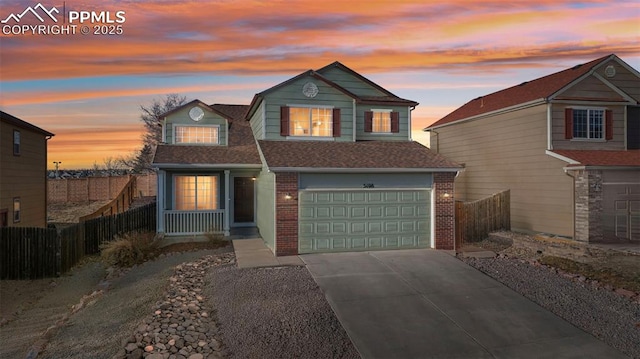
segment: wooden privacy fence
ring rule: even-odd
[[[129,180],[115,198],[108,203],[97,210],[93,213],[80,217],[78,221],[83,222],[95,218],[105,216],[110,216],[114,214],[118,214],[127,211],[135,198],[137,185],[137,178],[131,175]]]
[[[99,253],[101,244],[111,241],[117,236],[125,233],[137,231],[155,231],[156,225],[156,203],[152,203],[145,206],[139,207],[117,215],[101,217],[76,224],[58,231],[53,228],[34,228],[12,227],[0,228],[0,279],[34,279],[58,276],[68,271],[86,255]]]
[[[510,230],[510,191],[506,190],[490,197],[475,201],[469,202],[456,201],[455,208],[455,214],[456,248],[460,248],[465,243],[480,241],[486,238],[490,232],[503,229]]]

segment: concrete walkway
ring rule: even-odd
[[[281,266],[303,266],[304,264],[298,256],[292,256],[276,257],[270,249],[265,244],[261,238],[257,238],[255,239],[237,239],[232,241],[235,253],[238,268],[272,267]]]
[[[363,358],[625,358],[624,355],[489,277],[448,254],[433,250],[399,250],[392,251],[303,255],[302,259],[327,298],[334,311]]]

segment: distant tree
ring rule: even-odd
[[[143,171],[151,169],[151,165],[156,147],[162,140],[161,114],[162,115],[186,103],[186,97],[174,93],[166,95],[163,99],[154,99],[152,103],[148,106],[141,105],[142,114],[140,118],[143,123],[145,128],[145,132],[142,137],[143,143],[142,147],[130,156],[119,157],[118,161],[127,167],[132,169],[137,172]]]

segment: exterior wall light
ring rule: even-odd
[[[447,192],[446,191],[443,195],[443,198],[449,198],[452,196]]]
[[[290,193],[286,193],[284,197],[286,200],[291,200],[293,198]]]

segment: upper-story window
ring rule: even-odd
[[[594,139],[600,139],[604,138],[604,110],[600,109],[573,109],[573,138]]]
[[[219,144],[219,126],[175,126],[175,144]]]
[[[20,197],[17,197],[13,198],[13,222],[16,223],[20,222],[21,218],[21,202]]]
[[[16,155],[20,155],[20,150],[21,150],[20,146],[21,142],[21,135],[20,131],[16,130],[14,130],[13,133],[13,154]]]
[[[370,132],[377,133],[391,133],[391,110],[373,110],[372,117],[372,131]]]
[[[399,113],[391,110],[378,109],[374,109],[370,111],[365,111],[365,117],[364,132],[380,134],[387,133],[399,133]]]
[[[292,136],[313,136],[328,137],[332,136],[333,118],[331,108],[307,108],[289,107],[290,128],[289,135]]]
[[[339,108],[310,106],[306,107],[296,106],[292,107],[286,106],[282,106],[280,116],[280,135],[283,136],[328,138],[341,136],[341,112]]]
[[[600,108],[566,108],[565,117],[566,139],[572,139],[595,140],[613,139],[613,133],[612,116],[611,111]]]

